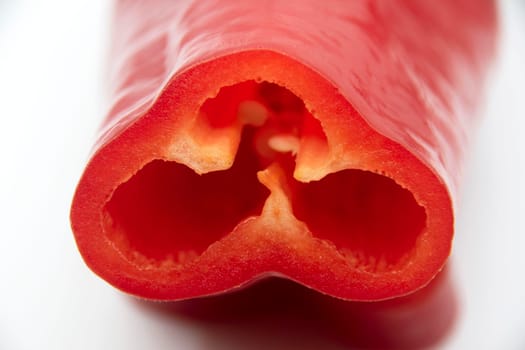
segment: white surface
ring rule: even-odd
[[[103,114],[102,103],[103,59],[106,46],[109,10],[108,1],[18,1],[0,0],[0,228],[0,349],[244,349],[263,348],[286,349],[303,342],[306,348],[335,349],[334,345],[311,334],[292,339],[280,334],[241,333],[226,327],[206,325],[145,310],[104,283],[86,268],[76,250],[68,220],[70,200],[92,143],[96,128]],[[500,63],[495,72],[487,100],[486,116],[474,145],[457,224],[457,235],[453,256],[453,274],[457,282],[461,306],[460,318],[455,330],[442,347],[449,349],[525,349],[525,184],[525,7],[521,1],[505,1],[503,11],[502,49]]]

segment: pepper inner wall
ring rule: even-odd
[[[147,164],[129,180],[118,187],[105,207],[105,231],[117,249],[137,265],[173,267],[194,260],[212,244],[225,236],[248,217],[260,215],[270,192],[257,178],[257,172],[277,162],[287,175],[286,188],[295,218],[306,224],[313,238],[331,242],[338,254],[342,254],[351,267],[372,272],[386,272],[400,267],[413,250],[417,239],[425,227],[426,217],[425,210],[415,200],[412,194],[387,177],[362,170],[350,169],[333,173],[318,181],[303,183],[293,178],[294,162],[297,152],[311,150],[314,142],[316,151],[306,157],[315,163],[330,150],[320,122],[306,110],[303,102],[287,89],[273,83],[249,81],[222,88],[216,97],[209,99],[203,104],[193,130],[200,143],[237,128],[241,134],[234,163],[229,169],[199,175],[185,165],[174,162],[155,160]],[[214,130],[208,134],[202,130]]]

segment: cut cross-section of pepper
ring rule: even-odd
[[[452,246],[454,209],[460,180],[464,150],[468,143],[483,79],[495,49],[496,17],[494,1],[461,0],[429,1],[229,1],[117,1],[111,71],[112,105],[75,194],[70,217],[79,251],[93,271],[119,289],[141,297],[163,300],[178,300],[231,291],[268,276],[283,276],[326,294],[349,300],[380,300],[407,294],[424,286],[443,268]]]

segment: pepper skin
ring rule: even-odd
[[[139,1],[123,0],[116,3],[110,74],[111,106],[75,194],[71,211],[72,228],[82,257],[93,271],[120,290],[145,298],[161,300],[185,299],[232,291],[266,276],[282,276],[328,295],[347,300],[380,300],[408,294],[426,285],[444,267],[452,245],[454,207],[457,200],[464,154],[476,121],[474,116],[484,77],[496,47],[496,4],[491,0],[395,1],[292,0],[288,1],[172,0]]]

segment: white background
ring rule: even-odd
[[[243,333],[242,325],[235,329],[202,323],[148,310],[112,288],[88,271],[77,252],[68,221],[68,211],[74,188],[86,161],[98,125],[103,115],[103,76],[110,8],[106,0],[46,1],[0,0],[0,349],[255,349],[286,349],[302,344],[303,348],[339,349],[332,341],[309,334],[292,339],[270,334]],[[494,71],[484,110],[484,119],[471,153],[457,224],[457,233],[453,255],[453,273],[460,299],[460,318],[454,330],[440,347],[448,349],[525,349],[525,127],[525,1],[502,1],[502,42],[499,62]]]

